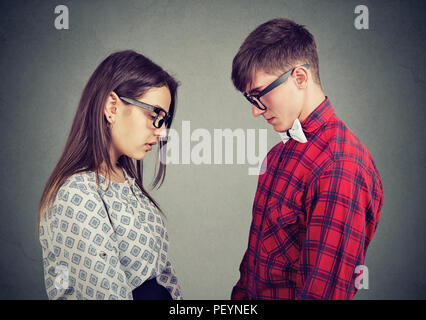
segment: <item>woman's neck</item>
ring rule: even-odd
[[[98,173],[106,178],[108,177],[108,173],[111,181],[116,182],[123,182],[125,181],[125,177],[123,171],[121,167],[115,166],[112,171],[108,170],[107,170],[105,165],[101,165]]]

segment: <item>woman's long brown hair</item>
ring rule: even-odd
[[[108,175],[113,169],[110,159],[109,151],[111,142],[111,136],[103,111],[107,98],[113,90],[117,95],[136,99],[146,93],[150,88],[167,86],[171,94],[171,104],[169,109],[170,119],[166,125],[166,129],[170,128],[175,113],[178,82],[159,66],[144,56],[132,50],[127,50],[114,53],[109,56],[99,65],[91,76],[83,91],[63,152],[56,166],[50,176],[46,184],[39,204],[37,222],[37,232],[39,229],[42,212],[48,212],[53,204],[58,191],[67,178],[77,173],[91,171],[96,172],[96,180],[99,185],[99,175],[100,166],[104,161],[107,167]],[[118,160],[117,165],[125,169],[130,176],[132,176],[144,195],[149,198],[156,207],[162,212],[158,204],[143,187],[143,161],[131,159],[123,154]],[[159,188],[162,184],[166,173],[166,139],[159,139],[159,154],[155,168],[157,173],[151,186]]]

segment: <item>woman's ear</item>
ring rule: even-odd
[[[117,103],[119,98],[118,97],[116,93],[112,91],[107,98],[107,99],[104,106],[104,114],[106,118],[109,123],[113,123],[117,114]]]

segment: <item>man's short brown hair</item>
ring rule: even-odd
[[[233,60],[232,71],[232,80],[235,86],[239,91],[244,92],[248,84],[252,81],[254,74],[257,70],[262,70],[267,73],[285,72],[298,64],[309,63],[314,82],[321,86],[319,72],[319,62],[316,44],[313,36],[304,26],[287,19],[278,18],[266,22],[260,25],[248,35]]]

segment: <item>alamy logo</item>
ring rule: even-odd
[[[55,278],[54,284],[55,286],[58,290],[63,289],[68,289],[69,285],[69,274],[68,267],[63,265],[57,265],[55,268],[55,272],[57,275]]]
[[[212,135],[209,130],[202,128],[198,128],[191,132],[190,121],[182,121],[181,135],[176,129],[168,129],[167,137],[166,158],[166,164],[191,164],[200,165],[204,164],[209,165],[213,164],[217,165],[226,164],[246,164],[253,165],[248,170],[248,175],[259,175],[264,173],[265,166],[262,167],[262,163],[266,156],[267,152],[267,129],[258,129],[258,137],[256,137],[256,129],[247,129],[246,131],[240,128],[234,129],[214,129]]]
[[[359,15],[355,18],[354,23],[355,28],[358,30],[366,29],[367,31],[369,28],[369,11],[367,6],[365,5],[359,5],[355,7],[354,13]]]
[[[369,289],[369,275],[367,266],[363,265],[358,265],[355,269],[355,273],[358,274],[359,274],[355,279],[355,285],[356,289],[360,290],[361,289]]]
[[[68,30],[69,28],[69,11],[67,6],[63,5],[59,5],[55,7],[54,12],[54,13],[59,15],[55,17],[54,24],[54,25],[57,30],[61,30],[64,29]]]

